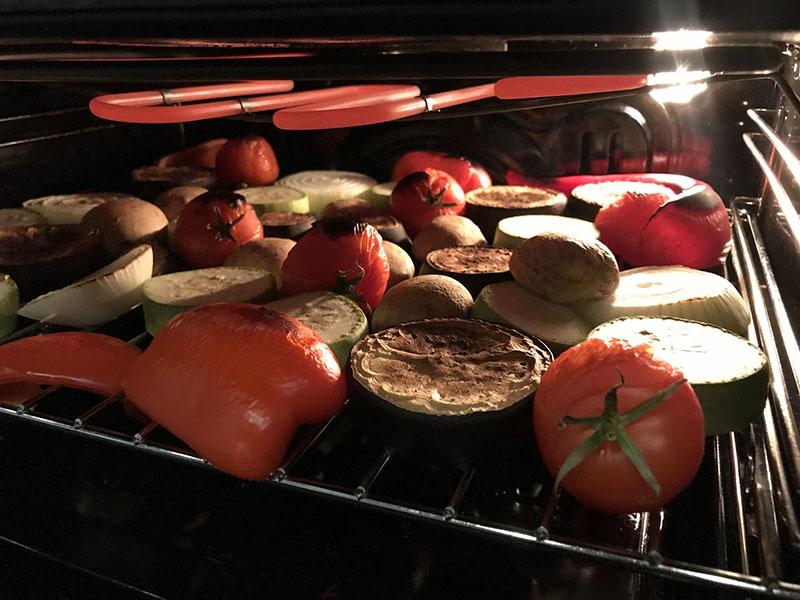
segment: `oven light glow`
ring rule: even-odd
[[[706,83],[694,83],[692,84],[683,84],[667,86],[653,89],[649,92],[652,98],[663,104],[669,103],[676,104],[685,104],[689,102],[696,96],[708,89]]]
[[[669,71],[656,73],[652,73],[647,76],[647,83],[649,86],[672,85],[680,85],[700,82],[711,77],[710,71],[690,71],[680,67],[674,71]]]
[[[679,30],[659,32],[652,33],[653,44],[652,48],[657,51],[676,51],[701,49],[707,47],[713,32],[698,30],[691,30],[679,29]]]
[[[684,68],[679,68],[672,71],[649,74],[647,78],[648,85],[655,87],[650,92],[651,97],[661,103],[686,104],[693,98],[707,89],[707,84],[703,81],[710,77],[711,73],[707,71],[689,71]]]

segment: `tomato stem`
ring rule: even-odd
[[[213,206],[213,211],[217,220],[217,222],[213,224],[207,224],[207,229],[213,231],[217,242],[227,238],[235,242],[238,240],[233,236],[232,229],[247,215],[244,212],[231,221],[227,221],[224,219],[218,206]]]
[[[588,456],[606,442],[616,443],[644,480],[659,497],[661,493],[661,487],[641,452],[625,429],[626,426],[638,420],[654,410],[669,398],[686,380],[682,379],[671,384],[635,407],[623,413],[618,414],[618,403],[617,390],[626,384],[622,372],[618,370],[620,382],[609,389],[605,397],[603,415],[578,418],[564,415],[558,426],[581,425],[591,427],[595,431],[579,445],[575,447],[565,460],[558,472],[555,484],[557,488],[566,476]]]

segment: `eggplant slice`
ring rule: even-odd
[[[20,297],[23,302],[47,292],[67,285],[95,270],[102,262],[100,247],[101,239],[100,231],[96,228],[81,224],[48,225],[39,224],[27,226],[0,229],[0,272],[7,274],[15,281],[20,291]]]
[[[496,324],[465,319],[450,318],[418,321],[390,328],[368,336],[357,343],[352,352],[348,374],[352,409],[367,433],[393,452],[431,463],[460,468],[501,466],[516,455],[530,451],[533,442],[531,404],[542,375],[552,360],[552,354],[544,344],[511,328]]]

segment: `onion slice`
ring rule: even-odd
[[[357,197],[379,183],[372,178],[363,174],[346,171],[335,171],[313,170],[300,172],[284,177],[277,181],[275,185],[290,187],[305,193],[309,197],[310,212],[319,215],[328,204],[338,200]]]
[[[80,328],[97,326],[112,320],[128,311],[143,300],[142,284],[152,276],[153,262],[153,251],[149,245],[140,245],[126,253],[102,269],[75,283],[35,298],[23,306],[17,313],[21,316],[36,320],[67,326]]]
[[[605,299],[575,303],[575,308],[592,327],[613,319],[638,316],[671,317],[707,323],[741,335],[745,335],[751,318],[745,301],[734,286],[726,279],[712,273],[679,266],[652,266],[626,270],[621,273],[618,287],[613,296]]]

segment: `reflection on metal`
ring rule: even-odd
[[[676,51],[695,50],[702,49],[708,46],[709,42],[713,35],[711,31],[679,29],[679,30],[656,32],[652,33],[653,43],[652,48],[658,51]]]
[[[653,89],[650,92],[651,97],[663,104],[671,103],[674,104],[688,104],[693,98],[707,90],[707,84],[703,83],[695,83],[691,84],[675,85]]]

